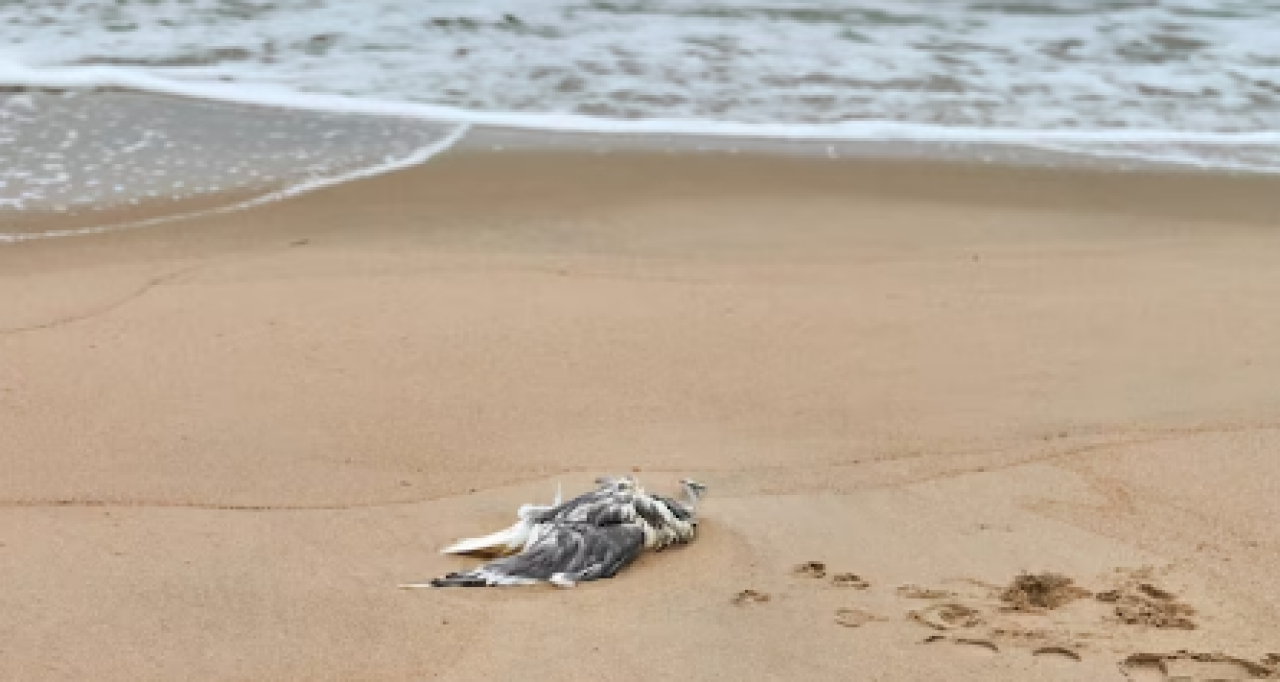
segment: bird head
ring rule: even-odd
[[[687,497],[692,501],[697,501],[705,494],[707,487],[703,484],[691,479],[682,479],[680,482],[684,490]]]

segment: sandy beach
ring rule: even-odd
[[[757,155],[519,151],[446,153],[424,166],[246,211],[125,232],[0,246],[0,636],[0,678],[16,680],[1087,680],[1238,679],[1280,675],[1280,494],[1280,267],[1280,186],[1274,178],[1007,168],[917,161],[837,161]],[[660,491],[689,476],[709,486],[697,543],[644,558],[617,578],[571,589],[399,590],[396,586],[475,563],[438,554],[446,542],[508,525],[518,505],[585,488],[596,475],[632,472]],[[1071,578],[1064,604],[1026,605],[1003,592],[1023,572]]]

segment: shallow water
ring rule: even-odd
[[[306,184],[317,185],[372,168],[393,167],[413,160],[422,150],[445,139],[456,127],[411,118],[379,117],[320,112],[300,113],[283,109],[235,105],[188,98],[161,97],[125,92],[29,92],[5,96],[0,111],[6,115],[5,163],[0,168],[0,218],[9,213],[56,213],[71,216],[135,206],[151,201],[197,201],[203,197],[279,193]],[[15,239],[15,233],[0,226],[0,241]]]

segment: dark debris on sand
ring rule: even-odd
[[[1055,573],[1044,573],[1034,574],[1024,573],[1015,578],[1011,584],[1001,593],[1000,598],[1013,610],[1029,611],[1045,609],[1055,609],[1082,597],[1090,596],[1090,592],[1075,585],[1071,578]]]
[[[1114,611],[1115,617],[1124,624],[1139,625],[1163,629],[1196,629],[1197,625],[1192,618],[1196,613],[1195,609],[1186,604],[1179,602],[1174,594],[1148,583],[1137,583],[1099,593],[1096,598],[1101,601],[1115,604]]]

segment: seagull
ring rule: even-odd
[[[633,476],[598,478],[596,489],[562,503],[559,489],[551,505],[523,505],[518,509],[516,523],[507,529],[482,537],[462,540],[445,548],[441,553],[496,558],[472,570],[452,573],[425,583],[402,584],[401,588],[434,587],[474,587],[534,584],[544,582],[566,588],[597,579],[612,578],[645,550],[660,551],[670,546],[689,543],[695,538],[697,506],[707,487],[693,480],[682,480],[683,500],[647,493]]]

